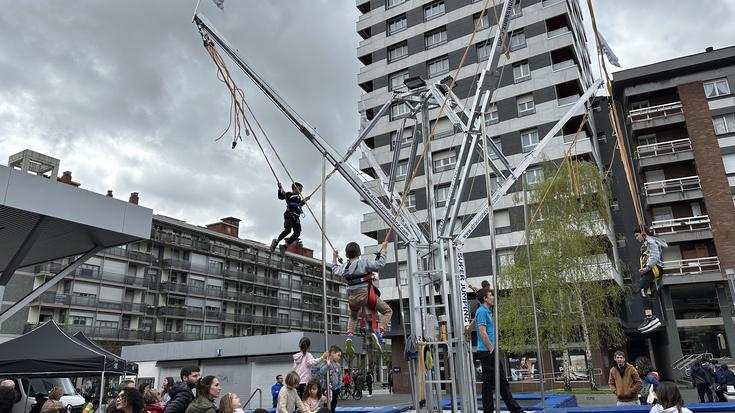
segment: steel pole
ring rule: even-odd
[[[322,264],[323,286],[323,312],[325,320],[324,327],[325,352],[329,352],[329,345],[328,332],[330,320],[327,310],[327,286],[326,263],[326,178],[326,157],[322,156],[322,184],[321,188],[322,204],[322,215],[321,219],[322,229]],[[326,379],[327,391],[326,397],[327,397],[328,406],[332,397],[336,397],[332,393],[332,388],[329,382],[329,369],[327,369]],[[327,358],[327,363],[329,363],[329,358]]]
[[[537,359],[537,363],[540,379],[541,406],[543,411],[545,408],[545,389],[543,367],[543,360],[541,351],[539,327],[538,325],[537,308],[533,272],[531,266],[531,248],[530,231],[529,227],[530,223],[529,209],[527,195],[527,173],[523,172],[523,195],[526,245],[528,273],[532,303],[533,319],[536,342]]]

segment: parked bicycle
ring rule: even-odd
[[[340,389],[339,398],[342,400],[347,400],[351,395],[354,400],[359,400],[363,397],[362,390],[363,389],[359,389],[355,386],[344,386]]]

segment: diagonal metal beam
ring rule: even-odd
[[[55,285],[61,280],[93,256],[105,247],[100,246],[96,246],[72,262],[48,280],[12,305],[1,312],[0,313],[0,325],[5,321],[16,313],[21,309],[32,302],[51,287]]]

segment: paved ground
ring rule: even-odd
[[[386,406],[411,405],[411,398],[409,394],[394,394],[382,389],[377,389],[373,391],[373,397],[367,397],[367,392],[365,392],[363,398],[358,401],[352,399],[339,401],[337,406],[348,407],[364,407],[371,406],[379,407]],[[596,394],[594,395],[576,395],[578,406],[615,406],[615,397],[611,394]],[[687,388],[679,388],[686,403],[687,402],[692,403],[698,402],[698,397],[695,389]]]

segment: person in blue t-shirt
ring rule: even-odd
[[[271,391],[273,400],[273,408],[277,407],[278,395],[281,389],[284,385],[284,380],[282,375],[278,374],[276,377],[276,383],[272,386]]]
[[[480,304],[475,314],[475,320],[477,339],[477,358],[481,361],[483,379],[482,388],[482,404],[484,413],[491,413],[494,411],[493,402],[493,395],[495,388],[495,367],[494,358],[495,354],[494,327],[492,309],[494,302],[494,296],[492,290],[483,288],[477,291],[477,298]],[[500,394],[506,406],[511,413],[523,413],[522,409],[512,396],[503,366],[502,361],[499,366],[500,388]]]

